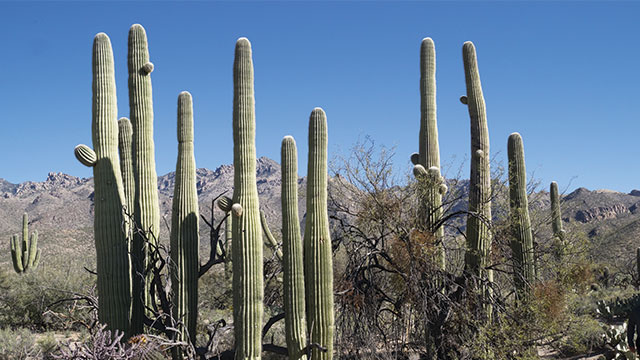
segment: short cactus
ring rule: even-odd
[[[178,156],[175,175],[175,181],[172,211],[172,221],[170,241],[170,254],[172,262],[170,268],[172,279],[173,311],[174,317],[181,320],[185,325],[181,330],[177,340],[195,342],[198,307],[199,240],[198,228],[199,216],[198,201],[196,183],[196,170],[193,140],[194,139],[192,97],[187,91],[180,93],[178,100]]]
[[[311,336],[310,342],[315,343],[327,348],[326,353],[314,348],[311,354],[311,359],[332,360],[333,350],[334,317],[333,300],[333,281],[332,244],[329,229],[327,203],[327,193],[328,189],[327,176],[327,122],[325,112],[320,108],[315,108],[311,114],[309,124],[309,141],[307,187],[307,210],[304,239],[305,277],[307,322]]]
[[[516,287],[520,296],[527,297],[533,284],[535,277],[533,239],[529,214],[526,184],[526,173],[523,142],[519,133],[512,133],[508,139],[508,156],[509,162],[508,167],[509,181],[510,209],[511,227],[513,236],[511,244],[514,266],[514,279]]]
[[[40,249],[38,249],[38,233],[36,229],[31,235],[29,235],[28,224],[28,217],[27,213],[24,213],[22,223],[22,238],[20,239],[19,235],[13,235],[10,242],[12,259],[14,269],[18,274],[22,274],[30,270],[35,270],[39,264],[40,256]]]
[[[233,121],[234,157],[234,189],[232,211],[233,259],[233,297],[235,344],[235,359],[260,359],[262,344],[263,292],[263,252],[262,231],[260,221],[256,176],[255,126],[254,83],[251,45],[247,38],[239,38],[236,44],[233,76],[234,81]]]

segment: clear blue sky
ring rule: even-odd
[[[235,39],[245,35],[253,44],[255,75],[258,155],[279,160],[281,137],[291,133],[298,142],[301,174],[306,172],[307,123],[310,112],[316,105],[324,108],[328,116],[330,156],[348,150],[358,139],[368,135],[381,145],[396,146],[396,165],[402,170],[409,168],[408,155],[417,150],[419,121],[419,48],[422,37],[432,37],[436,43],[438,122],[443,163],[457,163],[469,155],[469,120],[467,110],[457,99],[465,93],[461,48],[466,39],[475,43],[487,107],[492,153],[504,159],[508,134],[517,130],[523,135],[528,169],[545,185],[556,179],[563,189],[574,176],[569,191],[579,186],[627,191],[640,187],[640,117],[638,96],[640,47],[640,3],[634,2],[352,2],[9,2],[0,1],[0,177],[15,183],[27,180],[42,181],[50,170],[87,178],[93,174],[72,156],[76,143],[91,144],[91,47],[94,34],[106,31],[114,45],[119,116],[128,116],[126,49],[128,26],[138,22],[146,28],[155,69],[152,75],[154,101],[156,158],[159,175],[175,169],[177,143],[175,133],[177,95],[188,89],[194,97],[196,159],[198,167],[211,168],[232,162],[232,68]],[[463,176],[468,177],[468,165],[463,166]]]

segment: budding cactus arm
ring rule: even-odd
[[[74,150],[74,154],[80,163],[88,167],[93,167],[96,163],[96,154],[91,148],[83,144],[81,144],[76,146]]]
[[[147,261],[145,241],[155,244],[160,234],[160,219],[153,133],[153,117],[152,90],[150,72],[153,68],[149,62],[149,53],[146,33],[144,28],[138,24],[133,24],[130,29],[128,39],[128,74],[130,117],[133,133],[133,166],[135,186],[134,212],[136,226],[140,228],[135,233],[131,250],[135,269],[134,274],[142,273]],[[149,296],[150,278],[145,281],[136,276],[133,283],[133,304],[132,323],[134,327],[132,333],[137,334],[142,332],[142,322],[145,305],[149,307],[152,300]],[[141,288],[144,281],[145,287]]]
[[[263,249],[262,230],[260,224],[259,205],[256,181],[255,118],[253,67],[251,45],[247,38],[241,38],[236,42],[234,68],[233,134],[234,142],[234,188],[232,212],[233,244],[233,297],[235,344],[235,360],[261,358],[262,345],[261,341],[263,310]]]
[[[171,271],[174,315],[185,323],[186,329],[182,328],[177,340],[184,341],[195,341],[198,306],[198,296],[197,292],[199,267],[199,236],[198,231],[199,213],[196,182],[196,171],[193,141],[193,112],[191,95],[187,92],[182,92],[178,97],[178,156],[175,177],[174,195],[172,209],[171,243],[170,254],[172,261]]]
[[[298,212],[298,191],[297,152],[295,140],[292,136],[287,136],[282,140],[281,153],[282,186],[281,190],[283,247],[283,287],[285,318],[285,328],[287,347],[290,359],[294,360],[307,358],[303,350],[306,345],[306,332],[305,295],[303,253]]]
[[[315,108],[311,114],[309,124],[309,146],[307,196],[307,210],[304,241],[305,275],[307,322],[312,343],[316,343],[327,348],[327,352],[322,352],[317,349],[313,349],[311,355],[312,359],[329,360],[333,357],[333,343],[334,323],[332,245],[329,230],[327,207],[327,122],[325,112],[320,108]]]
[[[263,211],[260,211],[260,216],[261,224],[264,233],[267,239],[269,245],[275,253],[278,259],[282,262],[282,257],[283,255],[279,245],[270,230],[265,216]]]
[[[509,179],[510,209],[511,226],[513,234],[511,245],[513,255],[515,284],[520,295],[525,297],[529,294],[535,278],[533,242],[528,206],[527,192],[526,187],[526,173],[523,142],[519,133],[512,133],[508,139],[508,155],[509,163],[508,167]]]

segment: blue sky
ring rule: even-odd
[[[0,2],[0,177],[15,183],[27,180],[42,181],[50,170],[85,177],[93,175],[72,156],[76,143],[91,144],[91,47],[94,34],[106,31],[114,46],[119,116],[128,116],[126,53],[127,33],[131,24],[139,23],[146,27],[154,70],[152,75],[154,102],[157,173],[164,174],[175,169],[177,145],[175,133],[177,95],[188,89],[194,97],[196,163],[209,169],[232,162],[232,68],[235,40],[244,35],[252,41],[254,55],[258,154],[279,161],[281,137],[291,133],[298,142],[301,175],[306,172],[307,119],[314,106],[324,107],[329,123],[330,157],[345,152],[359,139],[369,135],[378,144],[396,148],[396,165],[400,172],[410,168],[409,155],[417,150],[419,121],[419,48],[422,37],[433,37],[437,54],[438,121],[442,163],[451,176],[470,152],[468,110],[457,100],[465,91],[461,49],[464,41],[471,40],[476,45],[488,116],[492,153],[502,160],[506,155],[507,136],[514,130],[523,134],[528,169],[545,187],[554,179],[563,187],[607,188],[627,192],[640,186],[640,116],[638,111],[640,2],[479,2],[164,2]],[[464,165],[462,175],[468,177],[468,165]]]

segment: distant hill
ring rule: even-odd
[[[93,242],[93,181],[89,178],[79,178],[61,173],[49,173],[45,181],[41,182],[28,181],[20,184],[12,184],[0,178],[0,240],[5,239],[8,248],[9,235],[20,231],[21,214],[25,211],[29,213],[31,228],[40,231],[41,245],[48,256],[76,254],[80,251],[86,255],[86,264],[92,264],[95,254]],[[593,255],[603,261],[620,264],[634,257],[636,247],[640,246],[640,190],[635,190],[628,194],[607,190],[591,190],[580,188],[562,197],[563,220],[568,231],[583,232],[593,244]],[[257,160],[257,183],[261,209],[265,212],[273,232],[279,236],[280,220],[280,165],[269,158],[263,157]],[[230,197],[233,191],[233,165],[223,165],[215,170],[197,168],[197,187],[200,203],[201,214],[210,217],[212,199],[224,192]],[[159,197],[162,215],[168,225],[171,221],[171,206],[175,173],[171,172],[158,178]],[[548,193],[542,191],[532,195],[531,206],[534,211],[549,214]],[[454,210],[465,209],[468,181],[462,180],[452,185],[458,188],[463,200],[454,206]],[[305,212],[305,178],[300,178],[299,208],[301,221]],[[209,236],[207,225],[201,222],[201,246],[207,247]],[[550,226],[542,215],[540,224],[534,225],[541,234],[548,234]],[[166,226],[161,231],[161,238],[167,238],[168,232]],[[2,256],[0,263],[7,263],[9,256]]]

